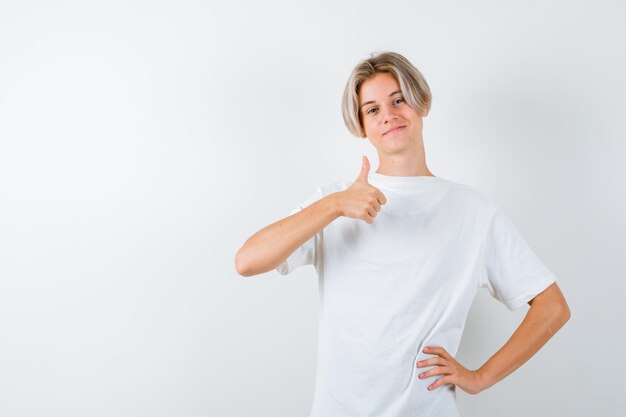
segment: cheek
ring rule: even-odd
[[[366,131],[374,132],[376,129],[377,124],[375,120],[371,117],[369,118],[368,118],[363,122],[363,126]]]

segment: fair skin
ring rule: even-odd
[[[379,154],[379,166],[376,172],[386,175],[395,176],[434,176],[427,167],[422,134],[423,117],[419,114],[406,102],[394,77],[387,73],[378,73],[361,84],[359,92],[362,119],[364,130],[361,138],[368,138]],[[402,129],[387,133],[391,128],[404,125]]]
[[[238,251],[235,258],[235,267],[238,273],[243,276],[252,276],[273,270],[301,245],[337,218],[343,216],[358,219],[371,225],[382,206],[386,203],[386,199],[382,192],[368,183],[369,161],[364,157],[361,171],[352,185],[343,191],[330,194],[310,205],[298,212],[265,227],[250,237]]]
[[[507,342],[488,360],[479,369],[471,370],[463,366],[441,346],[426,346],[423,352],[434,356],[417,363],[418,368],[432,367],[419,375],[420,379],[440,376],[427,389],[432,390],[446,384],[458,386],[469,394],[476,394],[490,387],[513,372],[533,356],[569,319],[570,313],[567,303],[557,284],[553,283],[541,293],[527,303],[531,305],[524,319]],[[394,77],[387,73],[378,73],[363,82],[359,90],[363,128],[362,138],[367,137],[377,150],[380,162],[377,172],[385,175],[398,176],[433,176],[426,164],[422,132],[424,118],[404,100],[398,83]],[[404,126],[401,130],[389,132],[395,126]],[[362,188],[373,187],[365,183]],[[363,163],[369,168],[369,160]]]
[[[273,270],[301,245],[337,218],[343,216],[358,219],[371,225],[387,200],[382,192],[367,182],[370,168],[369,160],[364,156],[361,171],[350,187],[343,191],[330,194],[294,214],[261,229],[247,240],[237,253],[235,260],[237,273],[243,276],[251,276]],[[569,308],[556,282],[528,302],[530,307],[524,319],[507,342],[477,370],[467,369],[452,357],[442,346],[426,346],[424,352],[433,356],[418,363],[417,368],[433,367],[419,375],[421,379],[439,376],[427,389],[434,389],[445,384],[458,386],[469,394],[476,394],[490,387],[514,371],[527,361],[561,328],[570,317]],[[422,117],[404,101],[396,80],[388,74],[380,73],[371,77],[361,85],[359,92],[363,115],[363,138],[368,138],[377,150],[380,162],[377,172],[384,175],[401,176],[433,176],[426,164],[422,134]],[[401,130],[387,133],[392,127],[403,126]]]

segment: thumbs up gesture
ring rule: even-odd
[[[369,160],[364,156],[361,170],[357,178],[351,186],[343,191],[339,192],[338,204],[341,215],[362,220],[370,224],[372,223],[377,214],[381,209],[381,205],[386,204],[386,198],[381,191],[368,183],[368,176],[370,168]]]

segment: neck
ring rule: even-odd
[[[434,176],[427,166],[425,158],[425,154],[423,145],[418,147],[417,152],[414,148],[411,153],[403,154],[381,154],[379,151],[379,165],[376,172],[383,175],[396,176]]]

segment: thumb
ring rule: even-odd
[[[357,179],[363,182],[368,183],[368,177],[370,166],[369,160],[368,160],[366,156],[363,156],[362,161],[362,168]]]

